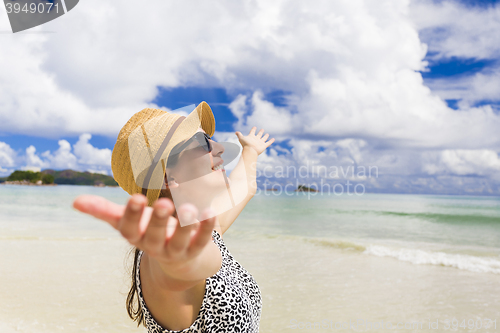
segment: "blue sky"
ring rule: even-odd
[[[37,33],[0,36],[8,47],[0,51],[9,66],[0,69],[0,169],[0,177],[20,168],[71,168],[112,174],[108,160],[119,130],[130,116],[147,106],[171,110],[205,101],[212,107],[217,123],[216,139],[235,141],[234,131],[247,131],[253,126],[264,128],[277,142],[259,159],[260,167],[275,170],[285,166],[318,165],[340,168],[377,166],[380,173],[376,178],[346,177],[373,192],[432,193],[500,195],[500,134],[500,98],[496,88],[500,86],[500,48],[497,44],[500,13],[499,1],[386,1],[383,9],[361,0],[349,3],[322,4],[311,10],[292,0],[279,5],[261,2],[232,5],[222,0],[210,8],[200,3],[197,12],[185,6],[173,8],[167,3],[157,2],[157,15],[165,20],[156,21],[106,1],[94,3],[89,0],[62,18],[33,29]],[[269,182],[283,185],[296,180],[274,177]],[[204,12],[220,19],[207,25]],[[8,30],[5,13],[1,13],[2,30]],[[318,183],[320,178],[300,180],[306,183]],[[347,178],[324,179],[334,184]],[[90,6],[98,6],[100,13],[91,13]],[[96,24],[92,27],[85,26],[90,18]],[[125,25],[133,18],[136,23]]]

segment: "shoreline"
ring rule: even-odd
[[[34,183],[32,183],[28,181],[7,181],[0,183],[0,185],[12,185],[31,186],[56,186],[58,185],[54,183],[50,184]]]

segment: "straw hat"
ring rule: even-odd
[[[123,189],[130,194],[141,193],[147,195],[149,207],[158,199],[161,189],[164,188],[165,167],[169,154],[173,147],[193,136],[200,126],[211,137],[215,131],[215,120],[211,109],[206,102],[202,102],[186,117],[158,109],[146,108],[133,115],[121,130],[113,150],[111,164],[114,178]]]

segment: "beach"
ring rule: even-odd
[[[255,278],[262,292],[263,306],[260,332],[388,331],[423,332],[439,331],[494,332],[500,329],[500,197],[484,197],[365,194],[361,196],[307,195],[303,193],[285,195],[272,192],[263,192],[255,196],[224,236],[224,241],[232,254]],[[72,201],[79,194],[101,195],[117,203],[125,203],[129,195],[119,188],[98,188],[82,186],[31,187],[5,185],[0,188],[0,295],[3,304],[0,319],[0,332],[146,332],[129,319],[124,305],[130,282],[127,257],[130,247],[117,232],[105,223],[83,215],[71,208]]]

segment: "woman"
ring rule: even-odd
[[[256,192],[256,162],[258,156],[275,141],[261,130],[256,134],[255,126],[247,136],[235,132],[243,148],[241,157],[228,180],[222,167],[224,146],[210,139],[215,130],[215,121],[209,105],[202,101],[187,118],[155,109],[145,109],[133,116],[121,130],[113,151],[112,163],[113,175],[121,187],[132,195],[125,207],[95,196],[79,196],[74,203],[75,208],[105,221],[116,229],[136,248],[132,276],[132,286],[127,299],[127,310],[132,319],[145,325],[150,332],[258,332],[262,302],[258,286],[253,278],[231,255],[225,246],[222,236]]]

